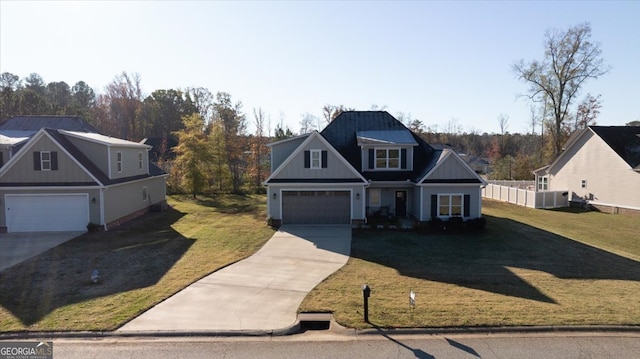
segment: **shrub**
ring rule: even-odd
[[[474,232],[481,232],[485,229],[486,225],[486,219],[483,217],[479,217],[481,218],[477,218],[471,219],[465,222],[466,227],[467,231]]]

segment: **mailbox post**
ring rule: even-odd
[[[370,287],[366,284],[362,286],[362,287],[364,306],[364,320],[367,324],[369,322],[368,311],[368,299],[370,296],[371,291]]]

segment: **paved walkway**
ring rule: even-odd
[[[305,296],[322,280],[342,267],[349,258],[351,243],[351,226],[328,226],[290,225],[281,227],[267,243],[253,256],[216,272],[198,281],[121,327],[118,332],[153,331],[224,331],[247,330],[276,330],[288,327],[296,322],[296,311]]]
[[[30,232],[8,233],[0,233],[0,271],[26,260],[61,244],[69,240],[81,235],[86,232],[75,231],[77,232]]]

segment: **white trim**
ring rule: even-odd
[[[144,156],[142,151],[139,151],[138,154],[138,163],[139,171],[144,171]]]
[[[402,158],[402,152],[400,147],[373,147],[374,153],[374,168],[371,170],[380,171],[395,171],[402,170],[401,166]],[[398,167],[389,167],[389,162],[390,158],[388,152],[393,150],[398,151]],[[386,158],[385,156],[386,167],[378,167],[377,159],[378,161],[377,152],[380,151],[386,151]]]
[[[307,137],[311,135],[311,133],[308,133],[304,134],[287,138],[274,142],[266,144],[265,146],[270,147],[283,143],[295,140],[300,139]]]
[[[279,173],[292,162],[295,157],[304,149],[306,145],[310,143],[313,138],[317,138],[326,146],[327,150],[332,152],[348,169],[364,182],[366,182],[365,178],[358,171],[323,137],[315,130],[282,162],[278,167],[265,181],[263,184],[268,185],[275,185],[267,182],[275,178],[276,178]]]
[[[309,168],[314,170],[318,169],[322,169],[322,149],[310,149],[309,152]],[[317,162],[318,166],[314,166],[314,154],[318,154]]]
[[[123,152],[121,151],[116,151],[116,168],[118,173],[122,173],[124,171],[123,162],[124,162],[123,157]]]
[[[40,157],[40,171],[52,171],[52,159],[51,155],[52,151],[39,151]],[[46,154],[44,153],[48,154],[48,158],[49,157],[46,161],[48,164],[48,168],[45,169],[44,166],[45,160],[43,158],[43,154]]]
[[[478,218],[481,217],[482,217],[482,197],[483,199],[482,192],[482,188],[479,188],[478,191]],[[470,196],[470,200],[471,202],[471,198]],[[471,216],[471,213],[470,214]]]
[[[6,193],[3,200],[5,205],[4,205],[5,219],[5,225],[7,228],[7,232],[16,232],[9,228],[10,219],[9,207],[5,204],[9,201],[7,199],[10,197],[52,197],[56,196],[60,197],[63,196],[84,197],[86,205],[86,211],[87,225],[91,220],[91,212],[89,198],[89,193],[16,193],[14,194]]]
[[[459,164],[461,164],[466,171],[481,182],[480,185],[485,186],[487,185],[487,182],[483,179],[463,160],[452,150],[448,149],[444,149],[442,156],[438,161],[434,167],[420,179],[416,183],[420,184],[435,172],[441,165],[447,161],[449,157],[453,156],[457,160]]]
[[[327,191],[328,189],[323,187],[307,188],[301,189],[293,187],[294,188],[278,188],[279,192],[278,196],[279,200],[278,206],[279,204],[280,221],[284,223],[283,214],[283,210],[282,205],[283,201],[283,197],[282,193],[288,191]],[[354,211],[353,188],[331,188],[330,191],[340,191],[349,192],[350,212],[350,225],[354,218]],[[367,215],[363,213],[365,220]]]
[[[457,217],[459,216],[455,216],[451,215],[451,211],[452,205],[450,201],[449,206],[449,212],[450,212],[448,216],[441,216],[440,213],[440,197],[443,196],[447,196],[451,199],[452,196],[460,196],[461,198],[460,209],[460,215],[459,217],[464,218],[468,218],[464,216],[464,199],[465,193],[436,193],[437,199],[436,217],[443,219],[454,218],[452,217]]]
[[[425,201],[424,196],[424,187],[422,186],[420,186],[420,196],[419,215],[419,219],[420,221],[424,221],[423,214],[423,209]]]
[[[427,184],[423,183],[421,184],[417,184],[417,186],[428,187],[449,187],[447,186],[456,187],[475,187],[477,186],[482,187],[481,184],[477,183],[425,183]]]
[[[42,128],[35,134],[34,134],[24,146],[20,148],[20,150],[14,154],[8,162],[0,168],[0,177],[5,173],[23,156],[30,151],[34,144],[44,135],[45,135],[53,142],[58,146],[58,150],[62,151],[69,158],[85,172],[91,178],[100,185],[104,185],[89,171],[73,156],[61,145]]]
[[[100,196],[100,204],[99,208],[100,214],[100,224],[103,225],[103,230],[107,232],[107,226],[105,222],[104,197],[104,193],[105,189],[101,188],[99,194],[100,192],[99,198]]]
[[[120,147],[139,148],[143,147],[149,149],[154,147],[140,142],[135,142],[113,137],[107,136],[97,133],[89,133],[73,131],[70,131],[59,129],[58,132],[66,136],[74,137],[83,140],[107,146],[108,147]],[[111,142],[108,140],[113,140],[118,142]]]

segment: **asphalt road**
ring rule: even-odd
[[[70,340],[62,339],[54,340],[54,358],[131,358],[135,359],[152,358],[302,358],[360,358],[364,359],[379,358],[458,358],[462,359],[479,358],[508,358],[529,359],[560,358],[565,359],[640,358],[640,333],[600,334],[548,334],[530,335],[420,336],[388,336],[372,335],[355,337],[337,336],[311,333],[301,335],[269,338],[119,338]]]

